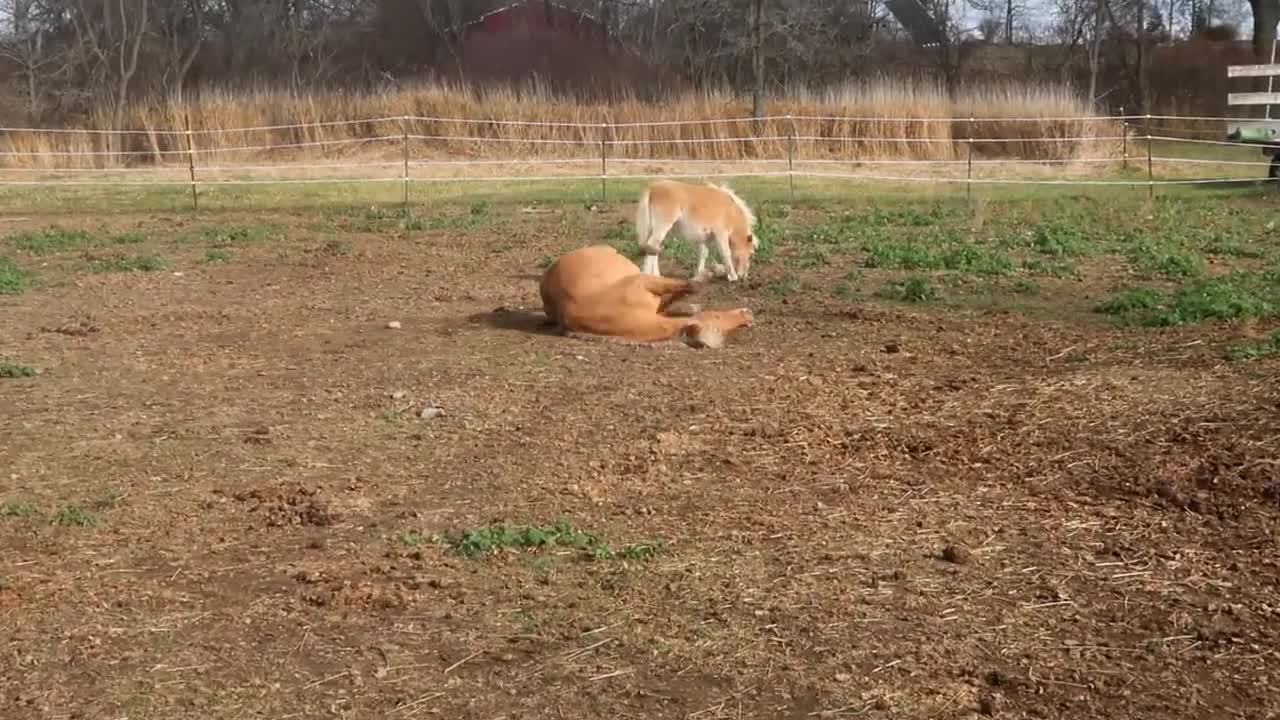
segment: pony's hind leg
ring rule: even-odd
[[[639,244],[644,255],[641,265],[641,271],[653,275],[660,275],[659,266],[659,256],[664,241],[676,221],[664,218],[652,207],[648,237],[639,238]]]

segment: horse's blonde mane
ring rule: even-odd
[[[744,215],[748,229],[753,229],[756,224],[756,219],[753,212],[743,199],[738,196],[728,185],[712,183],[709,182],[708,185],[718,189],[727,194],[733,201]]]

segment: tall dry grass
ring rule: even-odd
[[[123,127],[136,132],[121,135],[83,132],[8,131],[0,134],[1,161],[10,167],[79,168],[187,164],[188,121],[199,166],[296,161],[300,158],[401,158],[403,133],[413,136],[411,151],[414,158],[599,158],[601,138],[611,141],[606,151],[611,158],[722,160],[787,157],[790,147],[795,159],[845,158],[947,160],[965,157],[965,140],[972,139],[974,152],[985,156],[1064,160],[1112,153],[1118,144],[1097,140],[1120,134],[1119,123],[1089,118],[1090,108],[1065,87],[1005,85],[969,87],[953,98],[935,84],[888,79],[821,90],[796,90],[770,100],[768,121],[737,121],[750,113],[745,99],[721,90],[683,94],[658,105],[626,97],[590,104],[559,97],[535,86],[476,89],[432,83],[390,92],[288,92],[273,90],[207,90],[191,101],[158,97],[125,110]],[[92,114],[77,130],[111,130],[112,116],[105,112]],[[400,116],[434,118],[401,123]]]

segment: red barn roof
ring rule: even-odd
[[[646,62],[632,49],[610,34],[605,24],[590,15],[549,0],[521,0],[487,13],[456,30],[456,65],[461,74],[475,81],[518,81],[536,78],[553,86],[579,89],[602,83],[633,87],[647,80]]]

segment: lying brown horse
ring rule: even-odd
[[[561,257],[543,274],[540,289],[544,312],[549,320],[564,334],[646,343],[679,339],[695,347],[721,347],[726,337],[736,329],[752,326],[753,314],[747,307],[726,311],[698,311],[688,315],[677,315],[668,310],[673,303],[696,292],[697,286],[688,280],[642,273],[636,264],[609,246],[595,245],[576,249]]]

